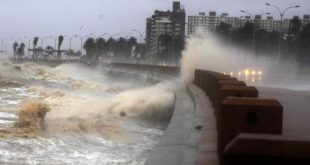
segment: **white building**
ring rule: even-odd
[[[172,33],[172,23],[170,19],[170,17],[158,17],[153,23],[151,29],[152,29],[151,32],[154,36],[151,36],[150,48],[150,52],[154,53],[158,53],[157,52],[160,47],[159,42],[159,36],[163,34],[168,34]]]
[[[161,47],[160,49],[159,37],[164,34],[171,35],[172,37],[176,36],[180,36],[180,38],[184,39],[185,35],[185,11],[184,9],[178,1],[174,1],[173,4],[173,9],[171,12],[170,10],[166,11],[160,11],[156,10],[153,15],[149,18],[147,18],[146,27],[146,42],[150,57],[151,56],[156,57],[160,51]]]
[[[229,24],[233,28],[237,28],[242,27],[248,22],[254,22],[257,28],[266,30],[271,31],[275,30],[279,31],[281,26],[281,21],[279,20],[274,20],[272,16],[267,16],[265,20],[264,18],[263,20],[262,15],[256,15],[254,19],[254,21],[250,16],[238,17],[229,17],[227,13],[223,13],[217,17],[216,12],[209,12],[209,15],[207,15],[203,12],[200,12],[198,15],[194,16],[188,16],[188,28],[187,35],[191,35],[197,33],[197,32],[201,32],[205,33],[216,30],[216,29],[220,24],[222,22]],[[290,24],[291,19],[283,19],[282,27],[283,31],[284,32],[288,31]],[[302,20],[301,18],[301,20],[303,25],[307,23],[310,23],[310,15],[304,15]]]

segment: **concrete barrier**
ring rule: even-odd
[[[201,79],[202,79],[202,83],[201,84],[203,85],[201,85],[204,92],[208,95],[209,95],[210,90],[209,86],[208,88],[210,78],[213,74],[217,74],[216,72],[208,71],[204,71],[202,72],[203,76]]]
[[[233,79],[231,79],[227,80],[221,80],[217,83],[216,90],[215,104],[214,106],[215,110],[215,114],[217,114],[219,107],[220,109],[220,104],[226,97],[231,96],[235,96],[231,90],[231,93],[228,92],[229,88],[224,88],[227,90],[222,91],[222,97],[220,97],[221,88],[226,85],[233,86],[242,86],[242,88],[231,88],[232,90],[237,89],[244,90],[245,91],[237,91],[240,92],[245,92],[244,95],[244,97],[253,97],[251,96],[257,97],[258,95],[258,93],[256,89],[255,88],[256,92],[257,93],[253,92],[254,94],[253,96],[251,92],[248,92],[250,88],[251,89],[253,88],[251,87],[246,87],[246,83],[242,81],[240,81]],[[245,90],[243,89],[247,89],[248,90]],[[254,91],[253,89],[252,91]],[[235,92],[237,92],[236,90]]]
[[[202,75],[202,70],[200,69],[195,69],[194,74],[194,82],[193,83],[198,87],[202,89],[201,86],[203,74]]]
[[[247,98],[232,97],[228,97],[222,102],[219,115],[217,119],[219,120],[218,124],[218,152],[221,158],[225,145],[240,133],[261,133],[280,134],[282,133],[283,111],[282,105],[276,100],[265,99]]]
[[[301,139],[296,139],[296,137],[291,138],[277,135],[257,134],[240,134],[230,142],[225,149],[224,160],[224,164],[227,165],[264,165],[310,165],[310,141],[304,141]]]
[[[213,106],[215,105],[215,102],[217,94],[217,88],[216,88],[219,81],[224,80],[237,80],[236,78],[230,77],[232,76],[216,73],[209,73],[209,74],[207,78],[207,93],[210,98],[211,101]]]
[[[221,86],[219,85],[220,88],[216,98],[215,99],[216,104],[215,105],[215,114],[217,115],[219,112],[220,105],[223,100],[227,97],[250,97],[257,98],[258,96],[258,90],[254,87],[249,86],[245,86],[241,81],[240,83],[236,83],[234,84],[239,84],[239,86],[235,85],[225,85]],[[227,81],[235,81],[233,80],[224,80]],[[222,82],[224,81],[219,81]]]

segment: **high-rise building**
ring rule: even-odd
[[[221,22],[224,22],[231,25],[235,27],[239,26],[239,19],[235,17],[230,17],[229,18],[228,13],[222,13],[221,15],[217,16],[216,12],[212,11],[207,15],[205,14],[207,13],[201,12],[195,16],[188,16],[188,32],[187,30],[188,35],[195,34],[193,33],[199,32],[206,33],[210,31],[214,31],[219,26]]]
[[[150,56],[155,57],[157,56],[160,49],[159,36],[166,34],[172,36],[172,38],[177,36],[183,39],[184,39],[185,35],[185,12],[184,7],[181,6],[180,2],[174,0],[173,4],[172,11],[168,10],[169,11],[160,11],[156,10],[153,15],[149,18],[147,18],[146,25],[146,42],[149,53]]]
[[[304,24],[310,23],[310,15],[304,15],[303,18],[302,23],[303,21],[303,25]]]
[[[264,29],[270,31],[271,31],[275,30],[280,31],[281,27],[281,21],[279,20],[274,20],[273,17],[269,16],[265,19],[260,15],[255,15],[254,17],[254,21],[250,16],[238,17],[229,17],[227,13],[223,13],[217,17],[216,12],[212,11],[207,15],[203,12],[199,12],[198,15],[192,16],[188,16],[188,29],[187,34],[190,35],[194,34],[198,32],[202,32],[205,33],[216,30],[216,29],[220,24],[222,22],[229,24],[233,29],[238,28],[243,26],[248,22],[254,22],[256,27],[260,29]],[[282,32],[287,32],[290,26],[290,23],[291,19],[283,19],[282,26]],[[307,23],[310,23],[310,15],[304,15],[302,20],[301,21],[303,25]],[[297,18],[295,15],[293,18]]]

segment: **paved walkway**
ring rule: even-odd
[[[310,103],[310,91],[303,91],[284,89],[277,88],[273,88],[259,87],[259,97],[264,98],[278,99],[283,106],[284,110],[283,119],[283,135],[286,136],[296,138],[294,139],[310,140]]]
[[[200,149],[199,145],[202,134],[212,127],[213,130],[215,125],[215,120],[210,120],[209,122],[205,122],[206,116],[211,114],[204,112],[202,106],[204,106],[211,112],[213,110],[207,98],[198,98],[201,97],[205,97],[203,93],[197,94],[198,88],[191,86],[188,92],[184,91],[180,91],[176,93],[176,102],[174,112],[171,121],[159,143],[157,144],[145,164],[148,165],[191,165],[196,164],[198,153]],[[212,140],[207,147],[214,149],[216,145],[216,141]],[[202,126],[202,130],[195,129],[196,126]],[[201,100],[205,100],[203,105],[201,104]],[[193,101],[193,96],[195,101]],[[213,136],[215,135],[213,132]],[[214,139],[215,137],[211,138]],[[207,123],[208,127],[206,125]]]
[[[201,90],[191,84],[188,91],[180,91],[176,94],[177,98],[173,116],[169,125],[160,141],[155,147],[145,165],[199,165],[201,164],[214,165],[218,164],[217,150],[216,146],[217,142],[217,133],[215,124],[216,120],[214,115],[214,111],[209,100]],[[309,121],[310,115],[310,92],[271,88],[265,88],[259,87],[259,97],[262,98],[278,99],[284,106],[284,114],[283,135],[293,137],[297,139],[310,140],[310,135],[309,131],[310,129]],[[196,130],[195,126],[202,126],[202,130]]]

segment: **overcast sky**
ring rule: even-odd
[[[138,36],[138,33],[133,32],[132,29],[137,29],[142,32],[145,32],[145,28],[146,18],[152,15],[155,9],[166,10],[171,9],[173,0],[0,0],[0,38],[11,37],[15,37],[52,36],[57,36],[60,34],[71,36],[76,34],[85,35],[92,33],[98,35],[106,33],[112,34],[133,35]],[[231,16],[239,16],[243,15],[239,9],[247,10],[255,14],[267,12],[271,12],[274,17],[278,17],[279,13],[273,8],[269,7],[264,4],[266,2],[279,6],[282,10],[289,6],[299,4],[301,8],[289,10],[284,17],[292,17],[292,15],[297,15],[310,14],[310,0],[220,0],[180,0],[185,7],[187,16],[196,14],[199,12],[217,11],[217,13],[227,12]]]

